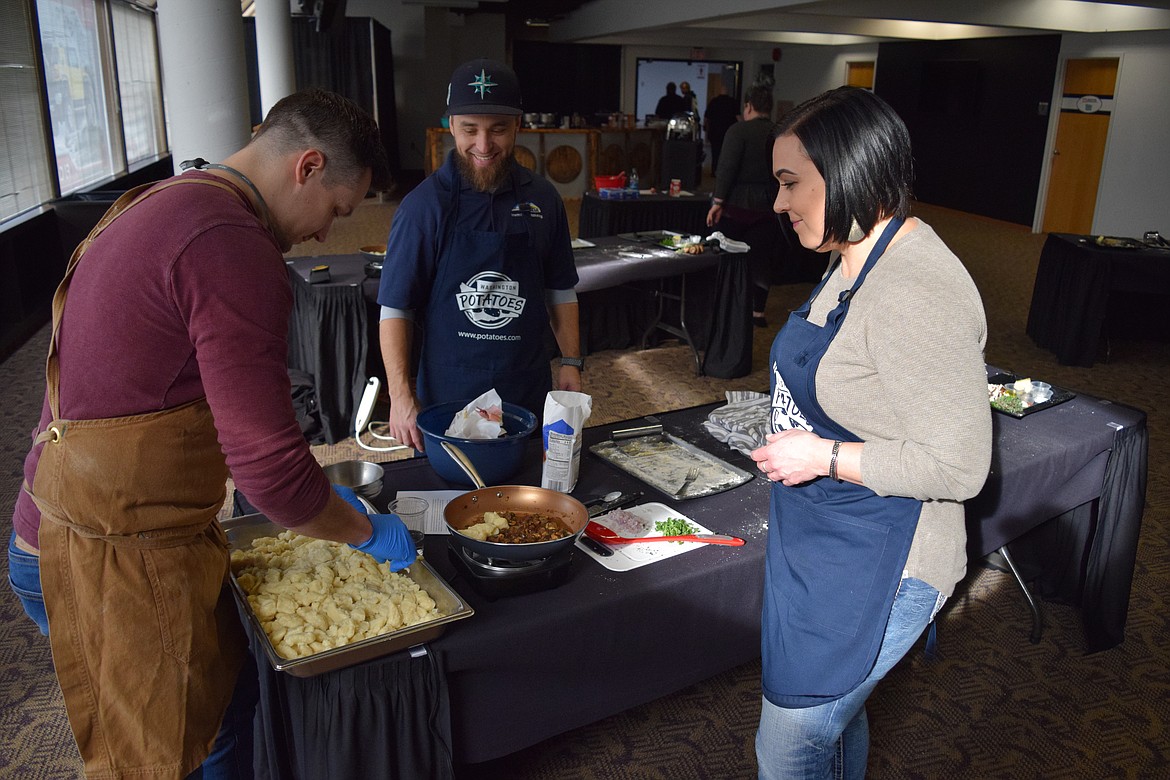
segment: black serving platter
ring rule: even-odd
[[[1121,249],[1143,249],[1148,247],[1143,241],[1134,238],[1124,237],[1105,236],[1101,235],[1091,240],[1098,247]]]
[[[1044,410],[1063,403],[1076,397],[1076,393],[1052,384],[1053,395],[1049,400],[1034,404],[1017,412],[1005,410],[990,404],[993,411],[1009,416],[1020,419],[1036,412]],[[1014,374],[1002,372],[987,376],[988,384],[1011,384],[1021,378]]]

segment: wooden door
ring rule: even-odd
[[[846,85],[851,86],[860,87],[872,90],[874,85],[875,64],[872,60],[863,62],[848,62],[847,66]]]
[[[1091,230],[1108,130],[1119,63],[1117,57],[1067,60],[1048,187],[1042,230],[1048,232],[1088,234]]]

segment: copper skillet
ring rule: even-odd
[[[476,484],[477,489],[463,494],[450,501],[444,509],[444,519],[454,543],[481,556],[515,562],[533,561],[545,558],[573,544],[584,530],[588,522],[587,510],[581,502],[566,493],[532,486],[514,485],[487,487],[471,462],[459,448],[449,442],[443,441],[442,446]],[[484,511],[534,511],[554,517],[564,523],[571,531],[569,535],[555,540],[530,543],[506,543],[482,541],[463,535],[459,531],[479,522]]]

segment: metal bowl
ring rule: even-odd
[[[379,464],[358,460],[347,460],[323,467],[328,480],[333,484],[352,488],[358,495],[373,498],[377,497],[382,489],[384,470]]]
[[[469,403],[470,399],[434,405],[419,412],[415,422],[423,435],[426,455],[437,474],[450,483],[471,486],[473,481],[442,447],[442,441],[453,443],[466,454],[487,484],[501,484],[520,471],[527,446],[527,440],[537,426],[536,415],[524,408],[506,401],[502,405],[505,436],[495,439],[470,439],[448,436],[445,432],[457,413]]]

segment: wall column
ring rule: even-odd
[[[177,2],[165,0],[158,3],[159,46],[168,133],[176,173],[182,160],[201,157],[213,162],[222,160],[245,145],[251,136],[243,25],[239,0],[200,0],[196,2]]]
[[[262,115],[266,116],[275,103],[296,91],[292,38],[292,22],[289,0],[255,0],[256,43]]]

